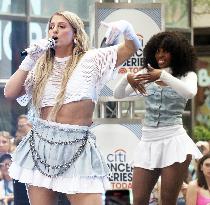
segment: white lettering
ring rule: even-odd
[[[2,4],[0,11],[3,12],[9,12],[10,10],[11,4],[11,0],[8,0],[4,1],[2,0]]]
[[[10,42],[11,28],[11,22],[8,22],[5,27],[5,29],[3,33],[3,39],[4,37],[3,44],[3,49],[5,52],[6,57],[7,57],[10,61],[12,57],[11,48]]]
[[[30,31],[30,38],[29,36],[30,43],[34,43],[32,42],[35,41],[39,39],[42,39],[42,31],[41,26],[37,23],[30,23],[29,29]]]
[[[2,21],[0,21],[0,60],[2,60],[2,31],[1,33],[2,29]]]
[[[34,15],[41,15],[41,0],[33,0],[29,1],[31,2],[31,7]]]

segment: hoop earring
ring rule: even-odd
[[[77,43],[77,39],[75,38],[74,37],[73,41],[76,46]]]

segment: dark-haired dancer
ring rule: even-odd
[[[135,91],[140,93],[144,96],[146,109],[142,133],[142,137],[134,156],[133,189],[134,201],[134,205],[148,205],[150,194],[159,177],[161,176],[161,197],[162,205],[175,205],[177,197],[185,177],[187,175],[188,167],[192,157],[199,158],[202,156],[200,152],[183,127],[182,117],[187,101],[195,96],[197,91],[197,76],[195,72],[196,61],[196,57],[194,49],[183,35],[175,32],[160,32],[152,37],[146,45],[143,52],[144,58],[144,69],[135,75],[129,74],[117,85],[114,94],[115,98],[122,98],[128,96]]]

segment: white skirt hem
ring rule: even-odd
[[[71,178],[67,178],[60,176],[61,177],[51,178],[46,176],[42,174],[37,170],[31,170],[22,168],[13,162],[9,169],[9,173],[12,178],[18,180],[19,182],[34,186],[47,188],[57,192],[65,193],[66,194],[87,193],[104,193],[106,190],[111,189],[111,185],[107,177],[80,177],[76,176]]]

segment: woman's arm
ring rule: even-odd
[[[136,47],[133,41],[131,40],[126,40],[125,38],[125,41],[119,45],[117,54],[117,58],[116,67],[120,66],[122,64],[128,59],[132,56],[134,55],[134,53],[139,49],[136,49]]]
[[[165,72],[167,71],[162,71],[160,76],[160,80],[162,81],[171,87],[179,94],[185,98],[190,99],[191,99],[196,95],[197,91],[197,77],[196,73],[192,72],[189,72],[186,76],[179,79],[173,76],[169,73]]]
[[[136,82],[141,83],[145,82],[147,83],[159,80],[163,82],[167,85],[174,89],[175,91],[183,97],[187,99],[191,99],[192,98],[196,95],[197,91],[197,77],[196,73],[192,72],[189,72],[185,75],[187,76],[182,76],[180,80],[179,78],[173,76],[169,73],[164,70],[158,69],[150,69],[150,71],[145,74],[140,74],[135,77]]]
[[[191,182],[190,182],[187,189],[186,198],[186,205],[196,205],[197,197],[197,189],[198,189],[197,185],[197,181],[193,181]]]
[[[24,94],[25,92],[24,83],[28,74],[28,71],[24,71],[24,70],[19,69],[10,77],[9,81],[6,84],[4,90],[4,94],[6,98],[11,99],[15,99],[20,96]]]
[[[135,75],[131,74],[126,74],[116,86],[114,90],[114,97],[118,99],[119,99],[130,96],[135,90],[136,94],[138,92],[143,95],[147,93],[146,92],[145,88],[143,84],[140,84],[135,81]],[[138,74],[142,73],[144,72],[144,68],[137,73]]]
[[[140,34],[137,35],[134,30],[132,26],[129,22],[124,20],[119,20],[121,21],[117,21],[109,23],[101,22],[102,24],[108,28],[106,34],[105,33],[106,38],[106,42],[104,42],[108,45],[111,45],[118,37],[119,39],[120,34],[123,34],[124,38],[124,42],[119,45],[117,54],[117,58],[116,67],[117,67],[122,64],[128,59],[142,46],[141,39],[142,38]]]
[[[25,92],[24,84],[28,74],[34,67],[37,61],[42,55],[49,47],[49,41],[46,39],[41,39],[41,40],[34,42],[28,49],[29,51],[27,55],[20,65],[18,69],[10,78],[5,87],[4,92],[5,97],[9,99],[15,99],[20,96],[24,94]]]
[[[127,75],[125,75],[118,83],[114,89],[114,93],[113,94],[115,98],[120,99],[127,97],[132,93],[134,92],[134,90],[128,83],[127,79]]]

